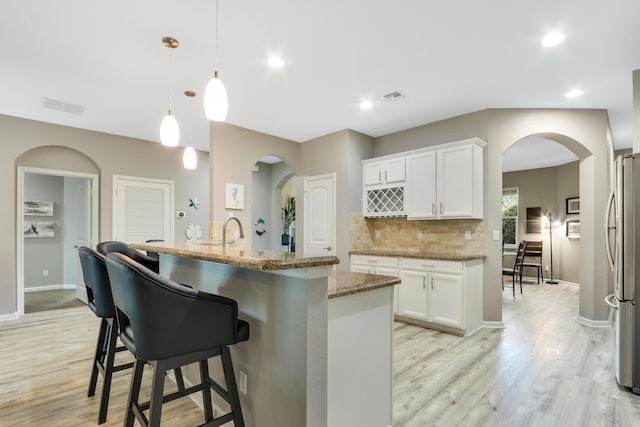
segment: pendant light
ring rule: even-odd
[[[216,56],[215,67],[213,76],[209,81],[206,87],[204,95],[204,107],[207,118],[212,121],[223,121],[226,119],[228,108],[228,100],[225,87],[218,75],[218,0],[216,0],[216,29],[215,42]]]
[[[189,145],[185,149],[183,155],[183,165],[185,169],[192,170],[197,168],[197,161],[198,163],[197,155],[195,149],[191,145],[191,117],[189,120]],[[195,97],[195,92],[187,90],[189,91],[185,91],[185,95],[190,98]]]
[[[170,146],[174,147],[178,145],[180,137],[180,132],[178,124],[175,118],[172,114],[171,109],[172,76],[172,56],[171,51],[179,46],[179,42],[175,39],[171,37],[164,37],[162,40],[162,44],[170,49],[169,54],[169,106],[167,115],[163,119],[160,128],[160,139],[162,144],[166,146]]]

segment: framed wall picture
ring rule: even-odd
[[[535,207],[531,208],[526,208],[526,233],[541,233],[541,218],[542,214],[541,207]]]
[[[566,201],[566,213],[569,214],[576,214],[580,213],[580,198],[576,197],[574,198],[567,198]]]
[[[24,238],[49,238],[55,236],[55,222],[37,222],[29,223],[25,222],[24,227]]]
[[[244,209],[244,185],[238,184],[225,183],[225,209],[235,209],[240,210]]]
[[[52,201],[24,201],[24,205],[23,212],[24,215],[41,216],[53,216],[53,206],[54,206]]]
[[[566,224],[566,237],[569,238],[575,239],[580,238],[580,221],[575,220],[577,221],[567,221]]]

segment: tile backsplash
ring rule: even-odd
[[[439,251],[450,253],[475,255],[484,253],[485,238],[484,233],[484,221],[476,219],[436,220],[415,220],[410,221],[405,218],[364,218],[362,214],[350,214],[350,250],[377,249],[429,252]],[[465,232],[470,232],[470,240],[465,239]],[[418,238],[421,232],[423,238]]]

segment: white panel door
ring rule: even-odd
[[[308,177],[304,179],[304,253],[332,254],[335,254],[335,174],[330,174],[312,177]]]
[[[173,241],[173,182],[130,177],[114,176],[114,186],[113,239],[129,243],[140,243],[152,239],[161,239],[167,241]]]

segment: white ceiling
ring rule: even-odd
[[[300,142],[348,127],[375,137],[426,123],[487,108],[603,108],[609,111],[614,143],[618,149],[632,146],[632,70],[640,68],[640,0],[539,0],[535,1],[483,0],[426,1],[422,0],[334,0],[314,1],[276,0],[220,0],[219,70],[229,95],[228,123]],[[202,108],[202,95],[215,63],[215,0],[154,1],[150,0],[96,2],[83,0],[3,0],[0,29],[3,45],[0,67],[0,113],[149,140],[158,141],[160,122],[168,107],[169,50],[160,43],[163,36],[177,37],[181,46],[173,52],[173,111],[182,129],[181,145],[187,145],[191,120],[193,146],[208,151],[208,124]],[[542,48],[540,38],[553,29],[566,33],[565,43],[552,48]],[[288,63],[283,69],[270,69],[265,62],[270,54],[280,54]],[[397,89],[408,97],[389,103],[382,96]],[[563,94],[577,86],[586,92],[581,98],[567,99]],[[45,97],[52,100],[67,112],[43,107]],[[373,101],[373,109],[364,112],[357,107],[362,100]],[[187,88],[198,93],[194,100],[182,95]]]

